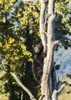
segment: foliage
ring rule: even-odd
[[[71,23],[71,17],[67,16],[70,14],[71,14],[71,12],[69,8],[69,0],[67,0],[65,3],[65,0],[63,0],[63,2],[58,3],[60,2],[56,3],[55,12],[56,10],[56,21],[55,34],[55,39],[59,39],[61,41],[62,45],[62,47],[63,45],[65,49],[69,49],[67,48],[71,46],[71,39],[69,37],[71,34],[70,30],[71,28],[70,21]],[[69,35],[69,36],[68,37],[68,35]]]
[[[5,93],[9,93],[11,97],[11,94],[12,96],[11,90],[13,87],[13,89],[12,93],[13,92],[14,100],[16,96],[16,100],[19,99],[19,92],[23,94],[23,93],[22,89],[20,88],[11,75],[10,72],[14,72],[19,75],[18,76],[22,82],[23,83],[29,88],[36,94],[37,94],[36,89],[39,88],[36,83],[32,78],[31,80],[31,68],[32,54],[29,52],[33,50],[32,49],[30,50],[31,47],[34,42],[32,42],[36,39],[37,35],[37,34],[34,33],[38,31],[36,30],[35,32],[35,24],[32,24],[35,19],[35,18],[32,17],[36,14],[33,15],[32,13],[30,14],[29,8],[27,13],[25,8],[26,6],[22,6],[24,5],[23,2],[18,3],[18,5],[16,5],[16,2],[12,2],[8,1],[10,2],[5,1],[4,3],[0,2],[1,6],[1,10],[0,13],[1,17],[0,24],[1,25],[0,30],[0,48],[1,52],[0,50],[1,57],[0,61],[1,63],[0,67],[0,71],[4,71],[5,73],[0,78],[0,80],[4,82],[4,86],[2,91],[2,88],[1,90],[3,94]],[[33,33],[34,34],[28,33],[30,31],[31,33],[32,29],[30,28],[33,28]],[[30,83],[33,88],[32,90],[30,86],[30,85]],[[23,12],[23,11],[24,7],[25,9],[24,13]],[[24,96],[24,94],[23,97],[25,100],[26,98]],[[32,80],[35,83],[31,83]],[[31,17],[31,19],[29,19],[30,15]],[[28,3],[25,5],[27,5],[28,8]],[[34,88],[34,84],[36,84],[35,86]],[[23,18],[23,16],[24,16],[26,17]],[[33,12],[36,13],[36,11]],[[31,27],[28,26],[31,25]],[[37,40],[39,38],[38,36]],[[8,98],[11,99],[13,98]],[[23,21],[23,25],[22,23]],[[35,88],[35,92],[34,90]],[[30,3],[29,4],[30,6]],[[28,17],[27,16],[28,14]],[[24,19],[24,22],[23,20]],[[37,24],[36,25],[37,27]],[[12,84],[12,87],[11,86]]]
[[[1,83],[2,81],[4,85],[5,86],[1,88],[0,92],[4,94],[5,93],[9,93],[10,96],[11,94],[11,90],[13,87],[14,92],[13,94],[15,95],[16,99],[17,100],[19,99],[20,93],[21,93],[23,99],[21,100],[26,99],[24,100],[28,99],[29,100],[28,95],[27,97],[23,95],[25,94],[26,95],[26,93],[22,91],[22,90],[18,85],[14,79],[11,75],[10,72],[13,72],[18,75],[19,78],[26,87],[30,89],[35,96],[38,95],[37,97],[39,97],[40,93],[40,89],[39,91],[40,86],[38,84],[33,78],[32,72],[31,69],[32,63],[31,65],[33,54],[32,45],[38,43],[40,40],[40,36],[39,32],[40,32],[39,28],[40,4],[39,2],[27,2],[25,3],[21,1],[15,0],[0,0],[0,56],[1,54],[0,63],[1,63],[0,68],[0,72],[3,72],[3,75],[0,76]],[[71,46],[71,41],[67,36],[67,34],[71,35],[70,28],[71,30],[70,21],[71,23],[71,18],[69,18],[66,16],[70,13],[71,13],[68,6],[69,2],[69,0],[64,0],[61,2],[60,2],[57,0],[56,3],[56,22],[55,35],[55,39],[56,39],[60,40],[62,44],[65,48],[66,49]],[[11,97],[10,99],[12,100]],[[11,86],[12,84],[12,87]]]

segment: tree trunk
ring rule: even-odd
[[[40,30],[41,38],[43,43],[44,49],[47,48],[47,55],[45,59],[44,60],[43,70],[43,74],[41,84],[41,92],[44,97],[43,100],[51,100],[50,87],[50,76],[52,68],[53,55],[54,51],[54,43],[55,45],[54,37],[55,23],[54,18],[55,20],[54,10],[55,4],[54,0],[49,0],[48,7],[48,17],[49,15],[48,22],[48,26],[47,31],[48,29],[47,36],[48,40],[47,45],[46,47],[45,37],[44,39],[45,33],[44,34],[45,30],[44,24],[46,22],[44,21],[45,17],[45,12],[47,4],[47,0],[46,1],[45,3],[44,0],[41,0],[41,12],[43,13],[40,13]],[[43,10],[42,8],[43,6]],[[55,87],[54,85],[53,87]]]
[[[52,70],[51,74],[52,80],[52,94],[53,92],[53,91],[57,89],[57,84],[56,77],[56,73],[54,64],[54,60],[53,58],[52,65]]]
[[[44,47],[44,53],[46,50],[46,39],[45,36],[46,38],[45,31],[45,13],[47,6],[47,0],[46,1],[44,0],[40,0],[41,5],[40,18],[40,30],[41,40]]]

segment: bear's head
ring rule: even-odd
[[[32,46],[34,50],[35,54],[41,54],[43,51],[43,47],[41,41],[39,44],[35,45]]]

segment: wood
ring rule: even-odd
[[[18,78],[14,73],[11,73],[11,75],[15,78],[18,83],[22,88],[25,92],[28,92],[26,93],[30,96],[30,100],[36,100],[32,94],[29,90],[29,89],[26,88],[21,82]]]
[[[52,95],[52,100],[57,100],[57,96],[63,89],[65,85],[65,82],[61,87],[60,89],[56,90],[55,89]]]
[[[40,16],[40,31],[41,39],[44,49],[44,53],[46,50],[46,41],[45,28],[45,13],[47,6],[48,3],[47,2],[49,1],[45,0],[47,1],[43,0],[40,0],[41,5]]]
[[[49,0],[48,7],[48,17],[49,15],[48,22],[48,26],[47,31],[48,29],[47,35],[48,43],[47,41],[47,45],[46,47],[45,34],[44,33],[45,29],[44,25],[45,23],[45,19],[44,21],[45,17],[45,12],[47,5],[46,6],[47,2],[46,4],[47,0],[46,1],[45,3],[44,0],[40,0],[41,4],[40,20],[40,31],[43,47],[44,45],[44,52],[47,47],[48,52],[47,50],[47,55],[45,59],[44,60],[43,70],[43,74],[41,84],[41,89],[42,97],[44,94],[44,96],[43,100],[51,100],[50,87],[50,76],[52,69],[53,54],[54,52],[54,46],[57,42],[54,40],[54,36],[55,24],[55,13],[54,15],[55,1],[53,0]],[[55,76],[55,69],[54,71],[54,78]],[[55,77],[54,81],[56,79]]]

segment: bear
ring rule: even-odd
[[[43,52],[43,48],[44,50],[42,43],[41,42],[35,46],[34,45],[32,46],[34,50],[34,54],[35,52],[33,59],[32,66],[32,70],[34,77],[36,80],[37,81],[40,83],[41,82],[41,78],[43,73],[43,65],[44,57],[46,56],[46,52]]]

